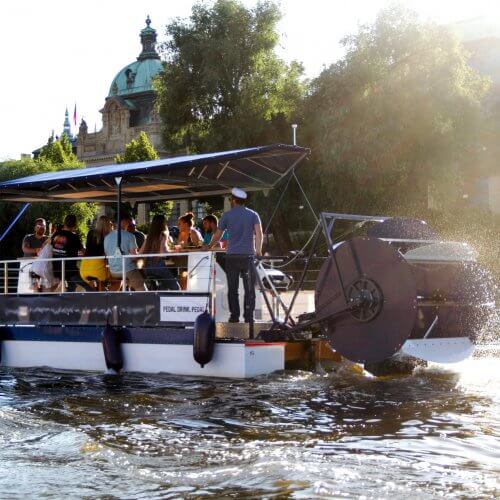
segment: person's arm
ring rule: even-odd
[[[160,243],[160,253],[169,253],[169,238],[168,238],[164,235],[162,235],[162,239]]]
[[[132,255],[137,255],[138,253],[138,248],[135,236],[131,233],[127,233],[129,234],[128,241],[129,239],[129,246],[128,244],[129,250],[129,254]]]
[[[220,239],[221,238],[224,231],[223,229],[217,228],[216,232],[214,234],[211,239],[209,246],[209,248],[213,248],[215,245],[219,243]]]
[[[36,249],[31,248],[28,243],[28,238],[26,235],[23,239],[22,246],[22,250],[24,255],[31,256],[35,256],[38,254],[37,253]]]
[[[143,254],[145,250],[145,240],[139,249],[138,248],[138,253],[141,254]]]
[[[228,236],[228,231],[226,230],[224,230],[223,234],[220,241],[220,245],[221,249],[227,250]]]
[[[262,248],[263,238],[262,225],[259,223],[254,225],[255,241],[256,255],[261,257],[262,253]]]
[[[209,249],[211,249],[215,247],[220,241],[225,230],[227,230],[227,226],[226,213],[224,213],[221,217],[219,221],[219,223],[215,232],[212,237],[209,245]]]
[[[191,229],[190,232],[191,236],[191,240],[194,246],[196,246],[200,245],[200,237],[199,233],[195,229]]]

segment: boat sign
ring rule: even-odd
[[[207,308],[208,300],[208,296],[160,296],[160,322],[194,322],[199,314],[203,313]]]

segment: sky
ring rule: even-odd
[[[165,26],[175,17],[188,18],[194,0],[88,0],[71,4],[61,0],[2,0],[0,4],[0,93],[2,101],[0,117],[0,161],[10,158],[17,158],[43,145],[53,129],[58,135],[62,131],[65,109],[68,108],[71,122],[76,103],[78,121],[84,117],[91,131],[101,128],[100,112],[115,74],[140,54],[139,31],[144,27],[146,16],[150,15],[153,27],[158,31],[158,41],[165,40]],[[278,24],[281,37],[278,53],[287,61],[298,60],[304,64],[307,76],[312,78],[343,55],[340,39],[356,31],[359,25],[373,22],[379,10],[394,2],[387,0],[280,0],[283,20]],[[417,11],[423,19],[447,24],[481,18],[495,26],[500,26],[500,2],[492,0],[404,0],[399,2]],[[257,0],[242,0],[245,5],[254,6]]]

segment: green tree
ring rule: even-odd
[[[141,131],[137,139],[133,139],[130,143],[126,145],[125,151],[123,155],[118,155],[114,158],[116,163],[131,163],[159,159],[159,155],[151,143],[147,134],[143,131]],[[149,211],[150,215],[161,214],[165,215],[167,218],[171,215],[173,207],[173,202],[169,201],[161,201],[152,203],[151,202]],[[125,208],[130,212],[133,212],[130,206]]]
[[[143,131],[141,131],[137,139],[133,139],[130,143],[126,145],[125,151],[123,155],[118,155],[114,158],[116,163],[129,163],[159,159],[158,154],[151,143],[147,134]]]
[[[280,142],[289,142],[292,121],[306,91],[301,64],[294,62],[287,64],[276,55],[275,51],[279,38],[277,26],[281,16],[278,6],[271,2],[260,2],[253,8],[246,8],[241,2],[234,0],[218,0],[210,5],[199,3],[194,5],[189,19],[178,19],[167,26],[168,41],[163,48],[167,60],[162,73],[154,82],[158,93],[157,104],[163,125],[163,137],[166,148],[172,151],[185,150],[192,152],[202,152],[231,149]],[[271,228],[282,252],[291,245],[283,208],[275,217]],[[268,209],[270,200],[257,195],[252,201],[253,205],[266,219],[270,214]]]
[[[325,207],[344,211],[393,212],[422,210],[427,204],[428,189],[440,202],[453,201],[458,196],[471,151],[477,150],[478,132],[481,127],[481,103],[490,83],[476,74],[467,63],[467,53],[457,39],[446,27],[420,22],[414,13],[402,7],[396,6],[380,12],[374,24],[360,27],[359,32],[344,39],[345,57],[325,70],[312,84],[311,93],[304,106],[304,123],[305,141],[313,150],[313,168],[309,171],[316,172],[308,184],[314,190],[317,203]]]
[[[0,244],[0,258],[4,259],[17,257],[21,255],[21,245],[24,235],[33,232],[34,220],[39,217],[45,218],[48,222],[53,224],[62,223],[66,215],[71,213],[77,216],[78,223],[78,231],[82,237],[86,234],[88,224],[95,216],[97,212],[97,205],[88,203],[33,203],[27,212],[17,223],[6,237]],[[24,160],[12,160],[0,163],[0,181],[14,179],[42,173],[75,168],[82,168],[82,164],[75,162],[63,164],[55,164],[44,158]],[[18,203],[0,202],[0,229],[4,230],[22,206]]]
[[[275,55],[274,50],[279,39],[277,24],[281,16],[277,6],[270,2],[259,2],[255,8],[249,9],[237,0],[218,0],[211,6],[201,3],[194,5],[189,20],[178,19],[167,26],[168,41],[163,48],[167,59],[164,70],[154,83],[158,92],[157,103],[160,116],[164,125],[164,141],[167,148],[173,151],[183,149],[196,152],[244,147],[278,141],[286,141],[289,137],[289,121],[306,90],[301,78],[303,70],[301,65],[295,62],[288,65]]]
[[[69,137],[64,132],[59,139],[55,140],[53,134],[48,140],[47,144],[43,146],[39,156],[40,160],[48,162],[54,165],[66,165],[74,163],[77,161],[76,157],[72,151],[72,146]]]

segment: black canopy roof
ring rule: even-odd
[[[127,201],[146,201],[200,197],[227,193],[235,186],[251,191],[270,189],[309,153],[309,149],[296,146],[278,144],[238,150],[196,155],[180,156],[144,162],[118,164],[45,173],[0,183],[0,199],[7,201],[40,202],[66,202],[71,201],[116,202],[116,178],[122,178],[122,200]]]

